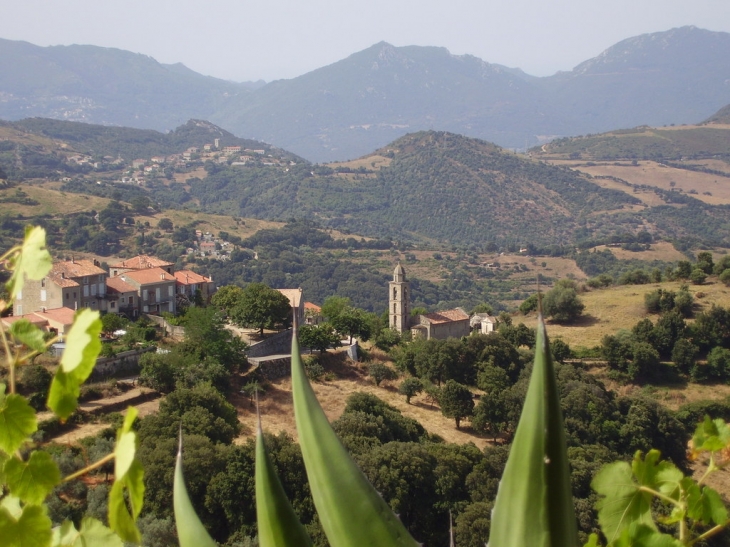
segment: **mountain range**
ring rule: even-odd
[[[689,26],[627,39],[569,71],[539,78],[467,55],[457,56],[439,47],[395,47],[384,42],[296,78],[269,82],[236,83],[201,75],[181,65],[164,65],[147,56],[114,49],[80,45],[40,47],[24,42],[0,40],[0,118],[12,120],[35,116],[168,131],[192,118],[209,120],[242,137],[268,142],[316,162],[348,159],[361,156],[407,133],[422,130],[443,130],[488,140],[509,148],[525,148],[556,137],[600,132],[621,127],[691,123],[702,120],[730,102],[730,35]]]

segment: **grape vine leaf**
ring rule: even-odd
[[[28,226],[25,230],[25,234],[20,254],[11,259],[13,273],[6,285],[11,299],[15,299],[18,294],[22,291],[26,277],[33,280],[39,280],[46,276],[52,266],[52,258],[46,247],[46,231],[40,227],[32,227]]]
[[[707,451],[714,452],[721,450],[730,444],[730,427],[721,419],[712,420],[709,416],[705,416],[703,422],[699,424],[692,438],[693,452]]]
[[[111,529],[105,526],[99,520],[89,517],[85,517],[81,523],[81,529],[77,530],[72,522],[67,520],[61,526],[54,529],[51,547],[90,547],[94,546],[115,547],[123,547],[123,542]]]
[[[52,523],[47,514],[46,507],[42,505],[26,505],[21,509],[19,500],[13,496],[7,496],[0,505],[0,535],[3,547],[47,547],[50,543],[52,534],[51,529]]]
[[[44,339],[43,338],[43,332],[36,326],[26,319],[21,319],[12,323],[9,330],[11,335],[18,341],[22,343],[31,349],[40,353],[44,352],[46,348]]]
[[[15,452],[31,434],[37,430],[37,424],[35,411],[28,403],[24,397],[16,394],[5,395],[6,388],[5,384],[0,384],[0,449],[9,455]]]
[[[129,407],[123,424],[117,434],[117,442],[115,448],[115,480],[109,495],[108,515],[110,527],[125,541],[138,544],[141,540],[141,536],[135,522],[141,511],[143,503],[144,491],[143,470],[141,465],[135,457],[136,453],[137,441],[136,433],[131,429],[138,411],[133,407]],[[128,496],[125,500],[125,490]]]
[[[693,480],[687,479],[686,489],[687,493],[687,513],[689,517],[706,525],[713,523],[718,525],[726,522],[728,518],[728,512],[722,500],[717,492],[713,489],[707,486],[700,488]]]
[[[62,479],[57,465],[49,453],[40,451],[34,451],[26,463],[15,457],[6,462],[4,470],[8,487],[12,494],[28,504],[35,505],[41,504],[52,490]]]
[[[640,491],[638,485],[634,482],[631,467],[627,462],[614,462],[601,469],[593,479],[591,486],[601,497],[597,503],[599,523],[604,534],[610,543],[622,535],[623,530],[627,529],[632,522],[641,523],[655,530],[655,525],[651,516],[651,495]]]
[[[101,348],[101,342],[99,337],[102,327],[98,312],[86,308],[77,312],[72,326],[66,338],[66,348],[63,354],[60,365],[52,382],[47,405],[62,419],[67,419],[76,408],[80,391],[80,386],[88,377],[92,371]]]

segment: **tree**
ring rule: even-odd
[[[537,310],[538,306],[538,294],[533,294],[526,299],[521,303],[519,307],[519,311],[524,315],[526,315],[531,312]]]
[[[345,309],[351,307],[350,299],[346,297],[331,296],[326,298],[322,306],[322,315],[330,321],[341,314]]]
[[[479,404],[475,407],[471,422],[473,428],[477,431],[489,433],[496,443],[497,437],[506,427],[507,419],[506,405],[501,393],[491,393],[481,397]]]
[[[259,333],[263,334],[265,328],[274,328],[278,326],[286,326],[290,317],[291,309],[289,299],[280,292],[262,283],[250,283],[243,291],[240,299],[234,308],[230,310],[229,314],[233,322],[242,327],[259,329]]]
[[[636,342],[631,349],[633,358],[628,367],[628,373],[632,380],[643,379],[650,377],[655,374],[660,364],[660,357],[659,352],[650,345],[642,342]]]
[[[701,285],[706,281],[707,275],[704,270],[698,267],[695,267],[690,274],[690,279],[694,285]]]
[[[398,378],[398,375],[396,371],[384,364],[376,362],[369,365],[368,368],[368,374],[372,377],[376,384],[378,387],[382,381],[394,380]]]
[[[573,321],[581,315],[585,307],[578,296],[575,283],[570,280],[560,280],[553,289],[547,292],[543,300],[543,310],[545,315],[559,322],[569,322]]]
[[[230,311],[237,305],[238,305],[242,297],[243,291],[241,287],[234,285],[227,285],[218,288],[211,299],[211,304],[226,312],[226,314],[230,314]]]
[[[672,350],[671,358],[678,370],[686,374],[689,374],[695,362],[697,356],[699,352],[699,348],[686,338],[679,338],[676,342]]]
[[[441,388],[438,400],[442,413],[446,417],[455,419],[456,428],[459,429],[461,420],[472,415],[474,407],[473,395],[467,387],[452,380],[448,380],[445,385]]]
[[[354,336],[358,336],[361,340],[366,341],[370,338],[371,330],[370,321],[365,312],[362,310],[351,307],[346,307],[336,316],[330,319],[332,326],[341,334],[349,336],[349,340],[351,345]]]
[[[712,253],[707,251],[702,252],[698,253],[696,267],[700,269],[705,273],[709,275],[713,273],[714,265]]]
[[[687,261],[678,261],[676,269],[675,274],[677,278],[684,279],[689,279],[692,271],[692,266],[691,262]]]
[[[302,325],[299,329],[299,339],[301,346],[310,349],[310,354],[313,350],[317,350],[322,353],[332,346],[338,347],[340,343],[339,336],[335,333],[332,326],[328,323],[323,323],[319,325]]]
[[[171,219],[167,218],[161,218],[158,222],[157,227],[162,230],[168,231],[172,231],[174,229],[174,225]]]
[[[102,325],[102,331],[106,334],[110,334],[114,332],[123,328],[128,322],[126,319],[114,313],[107,313],[101,317]]]
[[[398,390],[400,394],[405,395],[407,404],[410,404],[410,399],[423,391],[423,384],[421,380],[414,377],[410,377],[403,380],[400,385]]]

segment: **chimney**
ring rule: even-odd
[[[161,280],[165,280],[165,275],[163,272],[161,275],[160,273]]]

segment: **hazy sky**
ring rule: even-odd
[[[542,76],[569,69],[625,38],[687,25],[718,31],[730,31],[730,0],[554,0],[547,2],[520,0],[220,0],[213,2],[182,0],[0,0],[0,38],[27,41],[40,46],[80,44],[114,47],[148,55],[163,63],[181,62],[200,73],[236,81],[291,78],[349,56],[382,40],[395,45],[445,46],[453,54],[472,54],[488,62],[521,68],[531,75]]]

